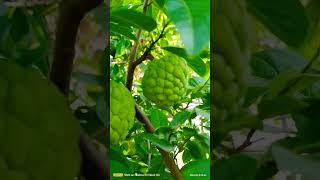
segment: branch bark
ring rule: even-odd
[[[158,149],[162,156],[167,166],[170,170],[173,177],[177,180],[182,180],[183,178],[180,171],[178,167],[175,163],[173,156],[171,153],[165,151],[158,147]],[[144,126],[147,132],[152,133],[153,133],[155,129],[149,119],[138,106],[137,104],[136,106],[136,116],[139,121],[144,124]]]
[[[76,37],[78,29],[80,22],[83,18],[87,12],[96,7],[104,1],[102,0],[83,0],[79,1],[75,0],[68,0],[60,3],[60,7],[58,19],[57,23],[56,36],[54,51],[54,59],[52,67],[51,76],[50,74],[52,80],[65,95],[67,95],[69,91],[69,87],[72,70],[75,48]]]
[[[126,87],[130,90],[132,89],[134,72],[136,67],[146,60],[151,51],[155,45],[161,38],[165,36],[165,30],[169,23],[165,24],[160,34],[157,38],[156,40],[152,41],[152,42],[148,48],[145,51],[140,58],[136,60],[136,56],[139,40],[141,34],[141,30],[139,30],[136,37],[137,37],[137,41],[136,41],[130,54],[130,59],[128,68],[127,77]]]
[[[133,45],[129,58],[129,64],[127,74],[127,78],[126,87],[130,90],[131,90],[133,79],[134,69],[135,71],[136,66],[137,66],[135,62],[136,62],[136,57],[137,51],[139,44],[140,37],[141,35],[142,29],[139,29],[137,32],[136,36],[136,40]],[[144,15],[146,13],[148,4],[148,0],[144,0],[143,7],[143,11]]]
[[[96,7],[104,1],[102,0],[67,0],[60,3],[59,15],[57,23],[56,36],[54,51],[54,59],[52,67],[50,77],[53,82],[63,94],[67,97],[69,93],[69,87],[71,76],[73,64],[74,55],[75,51],[75,43],[79,25],[85,14]],[[108,165],[106,154],[98,152],[93,144],[91,139],[85,131],[81,130],[81,135],[79,145],[81,150],[82,158],[82,163],[81,172],[84,177],[88,180],[107,180],[109,177],[109,163]]]
[[[250,129],[249,133],[248,133],[245,141],[237,148],[236,148],[234,152],[237,153],[235,152],[240,152],[252,144],[252,143],[251,139],[256,131],[256,129]]]

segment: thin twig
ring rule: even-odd
[[[152,41],[152,43],[150,45],[142,55],[139,59],[136,60],[136,58],[137,50],[141,33],[141,28],[138,32],[137,36],[136,41],[131,51],[130,55],[129,68],[128,66],[127,78],[126,87],[130,90],[131,90],[133,81],[133,77],[136,67],[148,58],[148,56],[155,45],[159,40],[165,36],[165,30],[166,28],[169,24],[169,22],[165,24],[162,29],[161,32],[155,41]]]
[[[194,93],[198,93],[199,92],[205,87],[208,82],[209,82],[210,78],[208,78],[204,84],[203,84],[201,88],[200,88]],[[186,107],[182,109],[185,110],[188,108],[192,101],[189,101],[186,106]]]
[[[315,54],[309,62],[301,71],[302,74],[307,72],[312,66],[312,65],[318,58],[320,54],[320,46],[319,46]],[[293,87],[302,79],[302,77],[298,77],[300,78],[297,78],[293,81],[291,83],[289,82],[287,86],[280,92],[281,95],[285,94]]]
[[[142,29],[138,29],[136,36],[136,40],[134,42],[129,58],[129,64],[127,72],[127,78],[126,87],[130,90],[131,90],[133,79],[133,77],[134,71],[136,67],[135,63],[136,59],[137,51],[139,44],[140,37],[141,35]],[[146,14],[148,5],[148,0],[144,0],[143,7],[143,13]]]
[[[169,22],[165,24],[162,29],[160,34],[159,35],[156,40],[152,41],[152,43],[150,45],[143,54],[135,63],[137,65],[141,64],[144,60],[145,61],[153,48],[158,41],[165,36],[165,30],[169,24]]]
[[[235,149],[235,152],[239,152],[246,148],[252,144],[251,139],[253,136],[256,130],[257,129],[250,129],[249,133],[247,135],[246,139],[239,147]]]
[[[145,61],[153,48],[158,41],[165,36],[165,30],[169,23],[166,23],[163,28],[160,34],[157,38],[156,40],[152,41],[152,42],[140,58],[136,60],[136,58],[137,50],[141,33],[141,28],[138,32],[136,36],[137,36],[135,43],[131,51],[129,60],[130,59],[128,68],[127,73],[127,78],[126,87],[130,90],[131,90],[133,82],[134,72],[136,67],[142,63],[144,61]]]
[[[184,149],[182,148],[184,147],[186,143],[190,141],[191,137],[190,137],[186,140],[185,140],[183,144],[178,148],[178,152],[174,155],[175,160],[177,156],[180,152],[181,153]]]

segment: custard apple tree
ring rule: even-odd
[[[152,176],[157,179],[192,179],[191,173],[201,174],[204,179],[210,179],[209,169],[210,129],[210,52],[209,48],[210,26],[210,4],[209,0],[192,1],[187,0],[157,1],[125,0],[121,1],[111,0],[110,15],[110,82],[111,92],[110,107],[111,111],[110,124],[110,137],[112,142],[110,156],[111,178],[114,173],[124,173],[124,176],[137,173],[143,176]],[[204,168],[198,170],[199,166]]]

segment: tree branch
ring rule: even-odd
[[[159,35],[156,40],[152,41],[152,43],[150,45],[139,59],[135,62],[136,66],[140,64],[147,59],[148,56],[155,45],[159,40],[165,36],[165,30],[168,25],[169,25],[169,22],[165,24],[162,29],[160,34]]]
[[[179,169],[175,163],[174,159],[171,153],[169,153],[158,147],[158,149],[162,156],[167,166],[170,170],[173,177],[177,180],[182,180],[183,178]],[[136,116],[139,121],[143,123],[145,128],[147,132],[152,133],[153,133],[155,129],[154,128],[152,124],[148,118],[138,106],[138,105],[135,106],[136,110]]]
[[[59,9],[60,7],[59,13],[56,32],[54,52],[54,59],[50,76],[51,76],[51,79],[65,95],[68,95],[69,89],[70,80],[72,71],[73,61],[75,49],[76,36],[80,22],[83,18],[87,12],[96,7],[104,1],[102,0],[84,0],[80,1],[74,0],[68,0],[60,3]]]
[[[127,78],[126,87],[130,90],[131,90],[133,79],[134,69],[135,71],[136,66],[137,66],[135,62],[136,60],[137,49],[138,49],[140,37],[141,35],[142,29],[139,29],[137,32],[136,36],[136,40],[133,45],[129,58],[129,64],[127,74]],[[143,7],[143,12],[145,15],[147,10],[148,4],[148,0],[144,0]]]
[[[246,139],[239,147],[235,149],[235,152],[240,152],[244,149],[251,145],[252,144],[251,139],[256,131],[256,129],[250,129],[249,133],[247,135]]]
[[[80,22],[83,18],[87,12],[96,7],[104,1],[102,0],[67,0],[60,3],[59,15],[57,23],[56,36],[54,54],[54,59],[51,71],[50,77],[53,82],[64,95],[68,98],[69,91],[69,87],[71,76],[73,64],[74,55],[75,51],[75,45],[78,29]],[[84,177],[88,180],[95,180],[99,179],[105,180],[109,178],[109,166],[107,160],[106,154],[98,152],[92,142],[90,138],[85,132],[81,129],[80,146],[82,157],[82,163],[81,172]]]
[[[140,58],[136,60],[137,49],[139,44],[139,41],[141,33],[141,29],[138,30],[136,37],[137,37],[130,54],[129,63],[127,74],[127,78],[126,87],[130,90],[131,90],[133,82],[134,72],[136,67],[146,60],[151,51],[155,45],[161,38],[165,36],[165,30],[166,28],[169,24],[169,22],[165,24],[161,32],[155,41],[152,41],[152,42]]]
[[[147,132],[154,132],[155,129],[154,128],[152,124],[148,118],[144,113],[139,107],[138,105],[135,105],[136,113],[136,118],[142,123],[143,123],[145,128]]]

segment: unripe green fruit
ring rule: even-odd
[[[142,81],[142,88],[144,96],[149,100],[154,103],[158,106],[162,108],[166,108],[174,105],[175,104],[179,103],[186,93],[186,89],[187,85],[188,77],[187,65],[186,65],[185,61],[176,56],[167,56],[157,60],[155,60],[149,63],[147,69],[144,74]]]
[[[110,116],[110,121],[111,119],[110,126],[111,126],[110,131],[110,138],[111,144],[117,144],[121,141],[125,139],[128,134],[129,131],[132,127],[134,123],[135,111],[135,105],[134,100],[131,93],[129,91],[124,85],[114,82],[116,81],[111,80],[110,85],[110,109],[111,107]]]
[[[223,126],[223,121],[230,120],[236,120],[243,104],[247,88],[248,62],[254,34],[252,29],[251,20],[246,8],[245,0],[213,0],[213,10],[216,12],[212,19],[213,37],[214,35],[213,42],[213,76],[213,96],[212,101],[214,109],[214,120],[218,126]],[[224,127],[217,127],[218,129]]]
[[[39,73],[34,70],[26,70],[14,64],[0,61],[0,141],[1,145],[0,152],[0,179],[3,180],[68,180],[74,179],[78,174],[80,169],[80,152],[79,147],[80,129],[79,124],[75,119],[72,114],[63,95],[47,80],[41,77]]]

